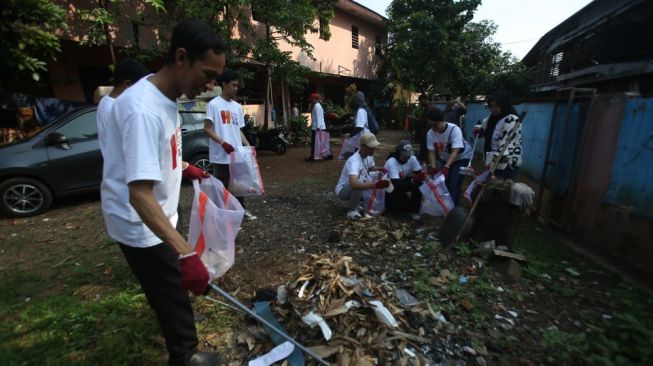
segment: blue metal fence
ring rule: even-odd
[[[632,208],[633,211],[653,219],[653,98],[638,98],[628,101],[620,131],[619,141],[615,158],[612,168],[611,182],[603,202]]]

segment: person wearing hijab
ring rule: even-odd
[[[511,103],[508,93],[504,91],[498,91],[488,99],[488,103],[491,114],[480,123],[474,127],[473,134],[485,139],[484,150],[484,163],[487,168],[498,159],[498,163],[494,175],[502,179],[513,179],[517,176],[522,163],[522,139],[521,126],[517,127],[515,136],[511,139],[508,138],[519,120],[517,113]],[[507,144],[508,146],[504,153],[500,156],[501,152]]]
[[[367,104],[365,100],[365,96],[363,92],[359,91],[356,94],[355,99],[357,110],[354,122],[355,122],[355,128],[351,136],[355,136],[362,132],[363,133],[370,133],[368,115],[367,109],[368,110]]]

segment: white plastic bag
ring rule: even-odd
[[[378,215],[382,214],[385,210],[385,197],[386,189],[382,189],[372,188],[374,189],[363,190],[363,199],[365,206],[365,213],[372,215]],[[368,174],[368,178],[364,178],[363,181],[377,182],[386,177],[380,172],[373,172]]]
[[[454,204],[445,183],[445,178],[443,174],[439,173],[432,179],[428,178],[419,188],[422,195],[421,213],[437,217],[444,217],[454,208]]]
[[[315,145],[314,154],[313,158],[316,160],[320,160],[327,157],[331,155],[330,146],[330,140],[329,142],[330,137],[328,131],[316,130]]]
[[[202,180],[201,185],[197,180],[193,180],[194,194],[191,212],[188,238],[190,243],[206,267],[212,280],[223,275],[233,265],[235,258],[235,240],[243,218],[244,210],[238,201],[223,185],[218,179],[211,177]]]
[[[360,138],[361,134],[360,133],[352,137],[345,137],[343,138],[341,147],[338,154],[338,160],[346,160],[352,155],[356,152],[360,145]]]
[[[264,195],[264,188],[256,156],[256,151],[254,147],[248,146],[239,146],[230,155],[230,162],[229,169],[230,173],[229,190],[235,197],[256,196]]]

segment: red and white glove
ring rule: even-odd
[[[378,170],[382,175],[386,175],[388,174],[388,170],[385,168],[381,168]]]
[[[481,132],[481,128],[479,127],[474,127],[472,132],[474,136],[478,136]]]
[[[384,189],[388,187],[389,187],[390,183],[388,180],[383,179],[375,183],[374,189]]]
[[[179,264],[182,277],[182,287],[187,290],[198,296],[207,293],[208,285],[210,280],[208,272],[205,266],[196,253],[192,253],[186,256],[182,256],[179,260]]]
[[[235,151],[234,147],[232,145],[225,141],[221,145],[224,150],[227,154],[230,154]]]
[[[448,176],[449,172],[449,168],[445,166],[443,166],[443,167],[439,169],[439,172],[443,174],[445,178],[445,180]]]
[[[201,169],[191,164],[189,164],[186,168],[182,170],[182,176],[187,179],[192,180],[198,180],[201,184],[201,179],[210,177],[210,175]]]

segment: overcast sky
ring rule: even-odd
[[[520,59],[526,54],[545,33],[588,4],[592,0],[484,0],[482,4],[477,10],[474,19],[476,21],[486,19],[494,21],[498,26],[494,39],[502,45],[503,49],[511,52]],[[387,17],[386,10],[392,0],[354,0]]]

